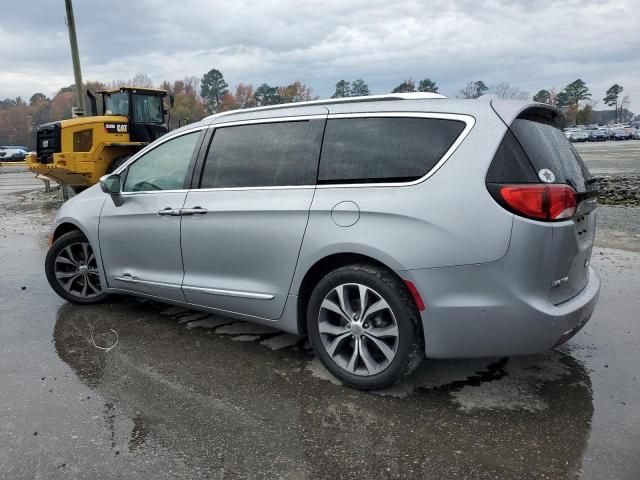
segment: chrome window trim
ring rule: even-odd
[[[323,113],[321,114],[296,115],[281,117],[275,117],[247,120],[237,120],[211,124],[210,127],[216,129],[231,126],[237,126],[257,124],[268,123],[286,123],[319,119],[326,119],[329,113]]]
[[[314,189],[318,186],[314,185],[287,185],[283,186],[268,186],[246,187],[228,187],[194,188],[189,190],[189,192],[201,192],[224,191],[235,191],[258,190],[291,190],[310,189]]]
[[[183,285],[182,289],[186,291],[201,293],[205,293],[214,295],[235,297],[264,300],[270,300],[276,297],[274,295],[265,293],[230,290],[223,289],[192,286],[187,286]]]
[[[226,126],[236,126],[246,124],[292,121],[317,118],[326,118],[327,120],[343,118],[426,118],[431,118],[462,121],[466,126],[451,146],[429,172],[415,180],[407,182],[380,182],[358,183],[333,183],[309,185],[301,185],[250,187],[230,187],[193,189],[189,191],[201,191],[205,192],[216,191],[274,190],[287,190],[320,188],[324,189],[331,188],[391,187],[416,185],[423,182],[433,175],[446,162],[465,139],[475,124],[475,118],[467,114],[457,114],[430,112],[409,112],[398,111],[394,112],[365,112],[323,115],[325,114],[282,117],[276,117],[264,119],[234,121],[211,125],[213,129]]]
[[[376,182],[362,183],[358,182],[350,183],[335,183],[317,184],[318,189],[336,188],[388,187],[409,186],[420,184],[435,174],[453,154],[465,139],[475,124],[475,118],[467,114],[457,114],[430,112],[360,112],[356,113],[330,114],[327,120],[335,119],[354,118],[421,118],[440,119],[461,121],[465,123],[465,127],[447,151],[426,174],[418,179],[406,182]]]
[[[296,185],[240,187],[199,188],[172,190],[146,191],[140,192],[121,192],[121,195],[129,195],[194,192],[267,190],[287,190],[310,189],[382,187],[393,187],[412,186],[422,183],[436,173],[453,154],[462,143],[475,125],[476,121],[473,116],[466,114],[460,114],[429,112],[414,112],[397,111],[393,112],[366,112],[331,114],[319,114],[295,116],[276,117],[260,119],[232,121],[196,127],[164,139],[152,148],[154,148],[169,140],[182,135],[205,129],[214,129],[232,126],[237,126],[266,123],[278,123],[319,119],[366,118],[430,118],[461,121],[465,124],[465,128],[447,151],[425,175],[415,180],[402,182],[336,183]],[[142,155],[151,149],[145,147],[114,173],[118,173]]]

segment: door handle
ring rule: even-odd
[[[169,207],[167,207],[157,212],[158,215],[169,216],[179,216],[180,214],[180,210],[173,209]]]
[[[184,215],[204,214],[208,213],[208,210],[204,208],[197,206],[193,208],[184,208],[181,210],[181,214]]]

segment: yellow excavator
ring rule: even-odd
[[[173,103],[173,97],[164,90],[136,87],[122,87],[117,89],[100,91],[94,94],[88,90],[92,115],[48,123],[38,126],[37,133],[36,151],[26,155],[27,166],[35,173],[59,183],[69,185],[74,191],[78,192],[98,182],[100,177],[115,170],[136,152],[168,131],[167,114]],[[101,97],[102,114],[98,115],[96,94]],[[165,97],[169,97],[169,107],[165,106]]]

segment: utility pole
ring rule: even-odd
[[[78,46],[76,34],[74,15],[73,11],[72,0],[65,0],[66,14],[66,22],[68,27],[71,50],[74,73],[76,91],[77,101],[76,108],[77,106],[76,115],[79,116],[84,116],[86,113],[86,108],[84,90],[84,85],[82,79],[79,56]]]

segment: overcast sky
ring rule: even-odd
[[[336,80],[363,78],[374,93],[386,93],[406,78],[435,80],[444,95],[454,96],[469,80],[483,80],[487,85],[505,82],[532,93],[551,86],[560,89],[580,76],[588,84],[601,109],[605,90],[614,83],[620,83],[632,100],[631,109],[640,112],[640,6],[635,0],[435,0],[415,1],[393,0],[264,0],[260,1],[148,0],[75,0],[74,4],[84,81],[127,79],[140,72],[148,74],[155,83],[194,75],[198,77],[213,67],[221,70],[230,86],[239,82],[280,85],[299,80],[313,87],[319,97],[331,96]],[[38,90],[52,96],[60,87],[74,83],[62,0],[0,0],[0,98],[30,95]]]

